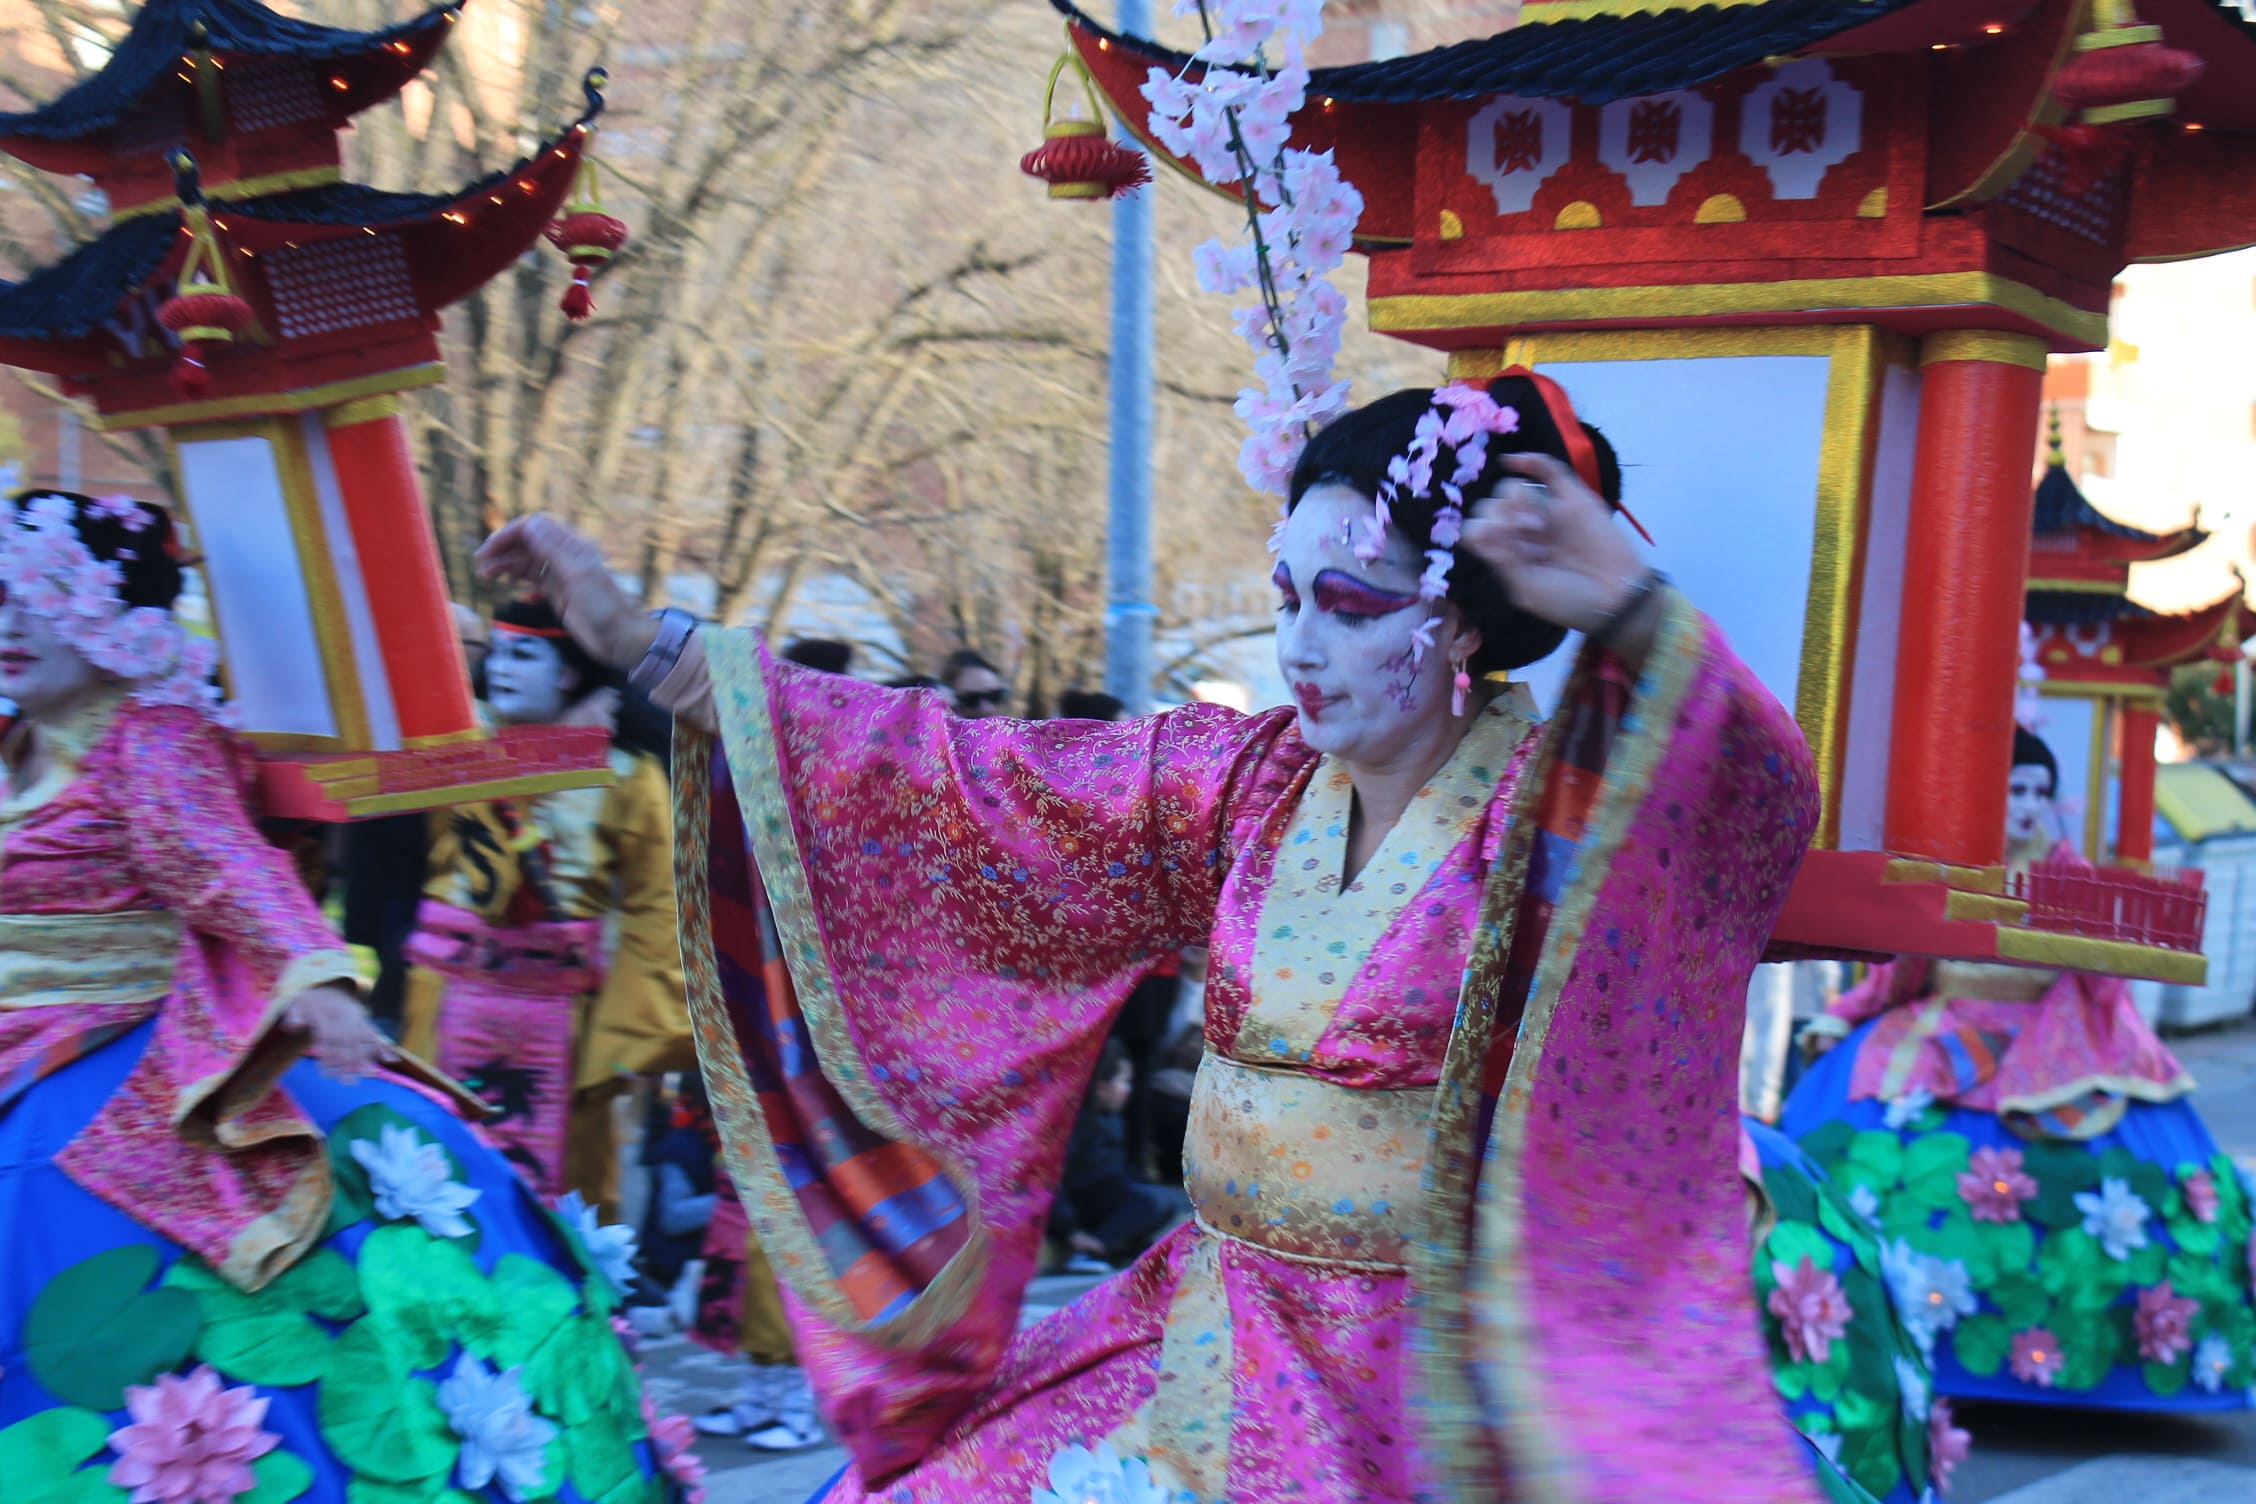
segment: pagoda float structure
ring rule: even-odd
[[[2199,662],[2235,663],[2256,626],[2242,582],[2212,603],[2181,613],[2158,613],[2128,598],[2130,566],[2179,557],[2206,541],[2207,533],[2192,524],[2168,533],[2152,533],[2114,520],[2093,507],[2068,471],[2055,414],[2048,463],[2035,492],[2025,611],[2045,678],[2037,687],[2052,704],[2045,733],[2062,761],[2064,785],[2079,762],[2083,770],[2081,847],[2088,857],[2143,869],[2152,863],[2157,771],[2155,745],[2161,710],[2174,668]],[[2111,760],[2118,776],[2113,852],[2106,850],[2105,806]],[[2080,731],[2082,746],[2063,744]]]
[[[1512,30],[1412,56],[1315,70],[1292,144],[1331,151],[1363,196],[1371,327],[1445,353],[1450,376],[1476,379],[1522,361],[1551,371],[1626,457],[1631,503],[1659,540],[1658,560],[1719,620],[1743,658],[1798,716],[1823,783],[1823,824],[1776,935],[1780,954],[1919,954],[2014,961],[2188,981],[2201,975],[2199,890],[2121,869],[2070,884],[2062,873],[2007,874],[2002,833],[2045,357],[2105,345],[2111,280],[2127,262],[2187,258],[2256,242],[2256,19],[2219,1],[2017,0],[1529,0]],[[1162,161],[1197,176],[1153,142],[1140,88],[1150,67],[1199,76],[1185,55],[1114,33],[1061,0],[1073,52],[1126,128]]]
[[[102,429],[162,428],[170,437],[185,520],[212,599],[235,724],[260,748],[270,811],[332,821],[607,780],[602,731],[523,729],[491,736],[479,725],[452,619],[446,582],[402,415],[402,394],[441,382],[440,312],[510,266],[553,226],[582,172],[602,77],[590,75],[585,113],[517,165],[448,194],[397,194],[343,180],[339,135],[358,113],[392,98],[430,62],[460,16],[459,2],[372,33],[315,26],[245,0],[149,0],[102,70],[39,109],[0,116],[0,150],[41,171],[89,177],[109,198],[111,227],[20,282],[0,285],[0,362],[60,377],[64,391],[90,401]],[[578,237],[553,233],[577,265],[595,265],[616,243],[589,205],[574,204]]]

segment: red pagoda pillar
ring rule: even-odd
[[[1915,541],[1905,561],[1885,831],[1889,851],[1967,867],[1988,867],[2002,860],[2007,768],[2011,754],[2017,664],[1996,645],[2016,639],[2022,615],[2026,552],[2032,512],[2027,459],[2036,446],[2046,345],[2034,336],[1988,331],[1950,331],[1929,336],[1922,345],[1923,386],[1911,492],[1909,534]]]
[[[460,649],[455,639],[448,588],[396,394],[331,408],[324,416],[328,443],[385,667],[402,747],[414,749],[473,739],[479,732]]]
[[[2120,725],[2120,798],[2116,858],[2121,865],[2151,868],[2156,778],[2156,740],[2159,724],[2159,709],[2153,702],[2132,702],[2124,704]]]

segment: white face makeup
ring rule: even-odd
[[[1422,562],[1404,535],[1391,531],[1382,557],[1367,563],[1356,556],[1349,533],[1352,521],[1370,515],[1372,502],[1349,487],[1327,484],[1309,489],[1282,531],[1276,566],[1278,665],[1299,709],[1299,729],[1309,747],[1352,763],[1384,766],[1431,739],[1439,723],[1452,720],[1452,660],[1477,649],[1477,635],[1464,628],[1455,606],[1423,600],[1418,593]],[[1412,639],[1438,613],[1430,644],[1419,661]]]
[[[0,695],[15,702],[23,715],[38,721],[66,711],[104,680],[104,674],[62,637],[48,619],[7,600],[0,600]]]
[[[566,664],[558,645],[550,639],[504,628],[495,629],[485,665],[487,701],[497,719],[508,724],[548,724],[561,720],[579,686],[577,673]]]
[[[2054,793],[2052,772],[2041,765],[2031,764],[2012,767],[2009,777],[2007,809],[2007,837],[2009,844],[2018,845],[2041,839],[2050,834],[2047,819]]]

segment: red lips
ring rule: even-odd
[[[1311,719],[1318,718],[1325,707],[1332,703],[1332,699],[1315,686],[1308,684],[1294,684],[1293,693],[1301,711]]]

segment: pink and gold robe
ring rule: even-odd
[[[685,961],[706,1076],[746,1208],[792,1299],[801,1354],[854,1465],[834,1499],[1024,1500],[1061,1447],[1105,1440],[1204,1500],[1808,1500],[1815,1489],[1780,1417],[1749,1292],[1734,1090],[1743,991],[1814,822],[1815,784],[1799,733],[1708,624],[1672,593],[1650,662],[1633,689],[1605,659],[1587,664],[1547,732],[1512,693],[1494,703],[1344,892],[1347,780],[1302,743],[1288,710],[1249,717],[1202,705],[1119,725],[955,721],[932,694],[893,692],[772,662],[748,634],[713,634],[708,649],[720,738],[684,730],[675,762]],[[1014,1335],[1068,1130],[1113,1012],[1163,951],[1208,943],[1207,1040],[1185,1160],[1197,1218],[1067,1310]]]

